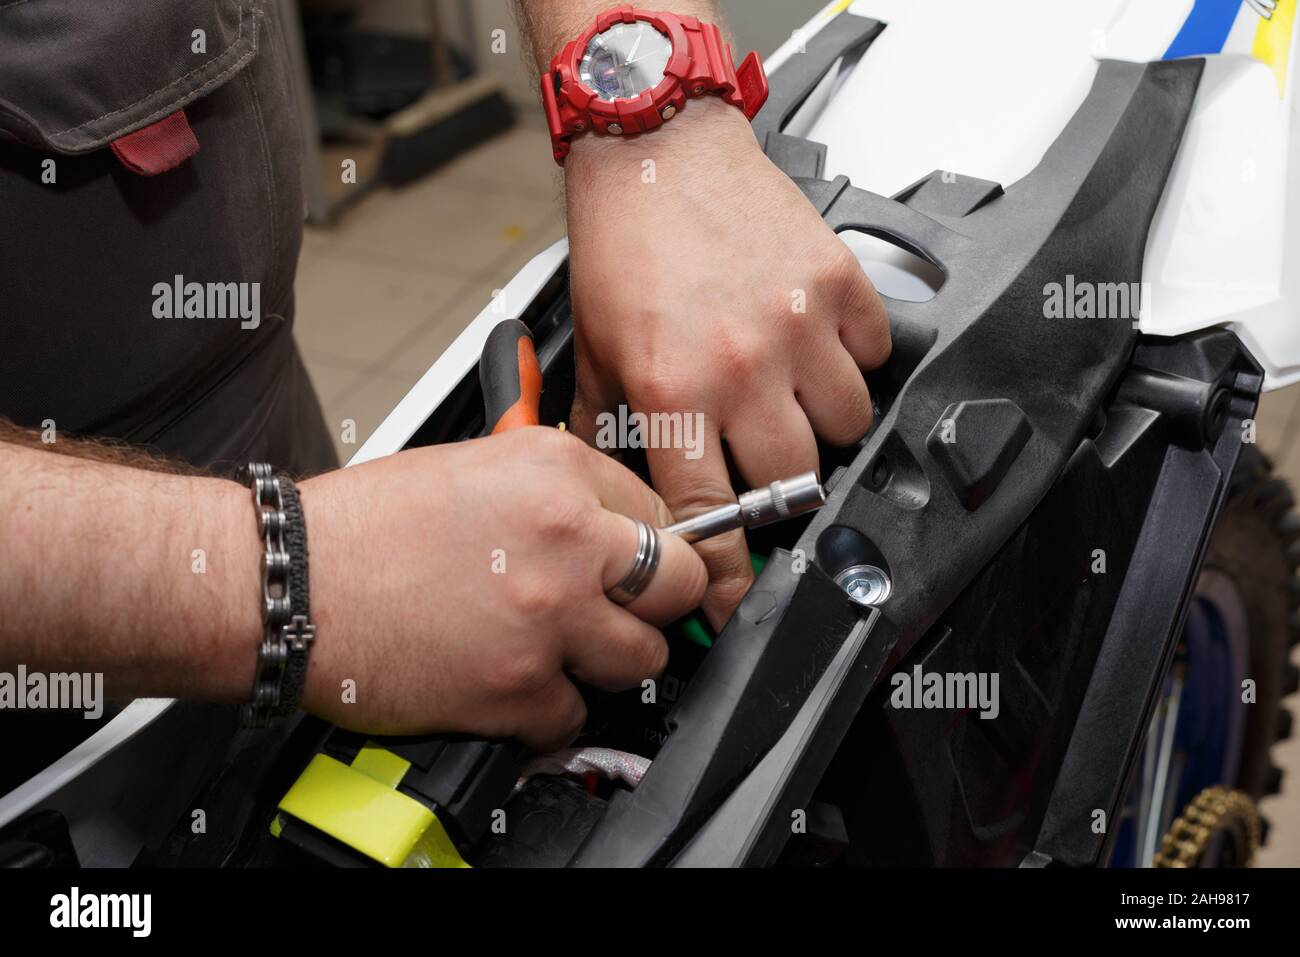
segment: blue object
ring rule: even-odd
[[[1181,29],[1166,52],[1164,58],[1171,59],[1220,53],[1225,45],[1241,6],[1242,0],[1197,0]]]

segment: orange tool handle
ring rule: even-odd
[[[524,323],[514,319],[501,322],[489,335],[480,360],[480,382],[484,396],[486,425],[485,433],[494,434],[540,424],[540,402],[542,377],[531,333]]]

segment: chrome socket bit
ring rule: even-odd
[[[827,500],[816,473],[810,472],[789,479],[776,481],[765,487],[741,494],[737,503],[728,504],[663,529],[665,533],[675,535],[692,544],[740,528],[755,528],[796,517],[822,507]]]

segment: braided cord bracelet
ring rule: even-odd
[[[245,727],[266,728],[274,717],[292,713],[297,707],[304,687],[309,653],[315,638],[315,626],[310,622],[306,527],[297,489],[287,477],[276,475],[267,463],[252,463],[240,469],[237,478],[251,487],[265,549],[262,560],[263,580],[263,638],[258,649],[252,700],[241,707],[241,722]]]

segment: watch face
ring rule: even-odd
[[[631,24],[619,23],[592,38],[579,65],[579,79],[604,101],[639,97],[662,82],[672,50],[671,40],[646,21],[639,20]]]

